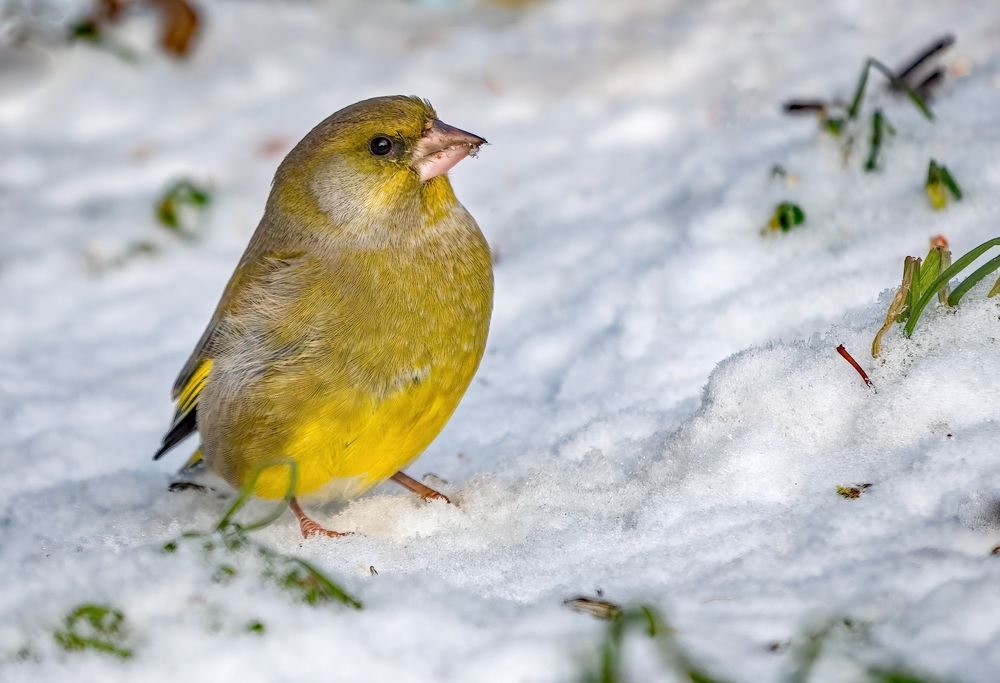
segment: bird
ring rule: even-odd
[[[484,353],[493,305],[493,265],[489,246],[475,219],[456,197],[447,172],[487,143],[486,139],[442,122],[427,99],[398,95],[366,99],[339,110],[320,122],[289,152],[276,170],[262,218],[223,292],[212,317],[172,388],[176,412],[154,460],[197,431],[201,443],[182,469],[205,466],[233,486],[265,499],[287,498],[303,536],[349,534],[325,528],[306,514],[298,500],[351,500],[390,478],[428,500],[446,497],[403,472],[431,443],[452,415],[474,377]]]

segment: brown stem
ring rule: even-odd
[[[836,349],[839,354],[855,369],[864,381],[867,386],[875,391],[875,388],[867,374],[861,366],[846,349],[844,345],[840,344]]]

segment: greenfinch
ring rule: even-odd
[[[364,100],[334,113],[309,132],[278,166],[262,218],[223,293],[212,318],[172,388],[177,411],[155,459],[196,430],[202,443],[187,464],[203,463],[236,488],[249,487],[260,498],[289,498],[303,534],[338,535],[305,516],[296,497],[350,500],[390,477],[427,499],[444,497],[402,473],[439,434],[467,389],[483,355],[492,311],[493,279],[490,249],[475,220],[456,198],[446,172],[478,149],[486,140],[441,122],[429,102],[415,97],[393,96]]]

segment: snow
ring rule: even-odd
[[[840,617],[864,624],[864,635],[839,634],[823,650],[816,681],[858,681],[864,666],[902,664],[952,681],[993,682],[1000,667],[1000,519],[998,305],[983,282],[953,312],[931,306],[908,341],[897,326],[885,336],[880,361],[867,354],[908,255],[923,256],[931,236],[944,233],[957,255],[998,234],[1000,206],[1000,60],[993,50],[1000,23],[996,2],[675,2],[551,0],[518,10],[476,3],[211,3],[204,37],[189,62],[178,65],[148,49],[137,67],[86,46],[22,52],[0,76],[0,293],[0,501],[0,677],[5,681],[329,680],[570,681],[596,656],[604,626],[561,605],[565,598],[597,592],[622,605],[658,605],[693,658],[729,681],[773,681],[788,674],[806,634]],[[486,136],[491,145],[452,171],[454,185],[497,251],[497,298],[489,347],[477,379],[448,427],[410,471],[434,474],[458,505],[426,504],[390,483],[347,505],[313,511],[331,528],[358,532],[343,539],[302,541],[289,514],[251,538],[320,566],[364,602],[364,609],[302,605],[236,554],[237,578],[212,581],[221,550],[206,557],[193,541],[166,555],[161,546],[188,530],[210,531],[229,504],[220,495],[165,491],[180,457],[149,461],[170,416],[169,389],[257,220],[279,155],[325,115],[364,96],[411,92],[430,98],[445,121]],[[955,72],[938,92],[933,125],[879,87],[871,91],[896,128],[876,175],[862,172],[867,131],[844,166],[839,146],[810,120],[781,117],[779,103],[792,95],[849,97],[866,55],[895,64],[947,29],[959,38],[945,61]],[[133,658],[61,651],[51,636],[76,604],[105,602],[123,611]],[[163,186],[181,175],[212,184],[215,198],[196,243],[182,243],[155,226],[151,208]],[[949,166],[967,195],[941,213],[931,211],[922,186],[930,157]],[[761,235],[775,204],[786,199],[803,205],[808,221],[788,234]],[[672,680],[656,658],[640,651],[630,661],[634,681]],[[121,40],[149,46],[154,24],[142,16],[122,27]],[[866,368],[877,390],[874,394],[834,349],[842,342]],[[157,255],[110,263],[142,239],[160,245]],[[837,495],[837,486],[870,485],[853,501]],[[797,176],[795,186],[769,176],[775,163]],[[262,636],[243,632],[250,619],[266,624]]]

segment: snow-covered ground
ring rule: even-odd
[[[0,678],[4,681],[574,681],[596,655],[605,625],[561,605],[580,593],[661,608],[691,656],[727,681],[774,681],[790,674],[807,633],[846,616],[856,625],[831,635],[812,680],[859,681],[866,666],[900,664],[953,681],[988,683],[1000,675],[1000,518],[1000,308],[983,283],[953,313],[930,308],[910,340],[891,329],[877,363],[867,353],[908,254],[923,256],[931,236],[944,233],[957,255],[1000,233],[1000,10],[995,0],[854,2],[550,1],[515,10],[474,3],[207,2],[206,33],[189,62],[177,64],[148,49],[138,66],[83,45],[45,55],[4,48],[0,82],[0,577]],[[252,538],[320,566],[364,602],[364,609],[302,605],[235,555],[236,578],[222,582],[199,551],[160,552],[186,530],[210,530],[228,503],[216,495],[165,491],[181,456],[149,461],[170,415],[169,386],[199,334],[259,215],[279,156],[318,120],[354,100],[395,92],[429,97],[444,120],[488,137],[492,146],[451,173],[460,198],[477,218],[498,254],[496,307],[488,352],[468,397],[411,474],[433,473],[459,505],[425,504],[391,483],[346,506],[316,511],[331,528],[359,532],[343,539],[302,541],[290,514]],[[896,64],[946,30],[958,37],[931,124],[874,78],[867,113],[879,100],[896,129],[876,174],[862,172],[867,130],[845,166],[838,144],[810,120],[782,117],[778,105],[790,95],[849,96],[866,55]],[[121,609],[132,659],[60,650],[52,636],[66,614],[82,602]],[[181,243],[154,224],[152,205],[166,183],[181,175],[212,184],[215,198],[197,243]],[[942,212],[931,211],[922,186],[930,157],[948,165],[967,195]],[[803,205],[808,221],[788,234],[760,234],[775,205],[786,198]],[[635,681],[672,680],[637,639],[631,665]],[[865,365],[878,391],[873,394],[833,349],[842,342]],[[140,18],[125,25],[121,40],[148,46],[153,24]],[[157,241],[160,253],[109,264],[133,242]],[[837,486],[872,484],[854,500],[838,496]],[[769,174],[776,163],[796,176],[794,186]]]

